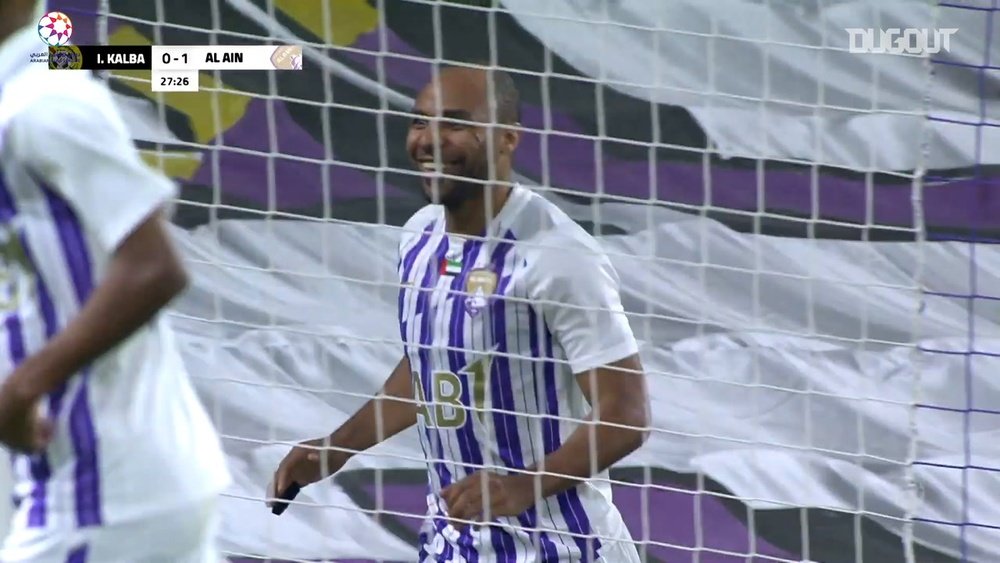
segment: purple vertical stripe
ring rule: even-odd
[[[410,316],[415,319],[420,316],[420,323],[418,330],[418,348],[417,352],[420,376],[419,380],[425,401],[430,401],[434,397],[432,375],[430,368],[430,345],[432,341],[433,333],[432,329],[433,317],[430,305],[433,288],[438,278],[438,266],[447,249],[448,238],[444,236],[435,251],[431,255],[424,267],[424,274],[421,281],[414,309]],[[429,446],[437,445],[436,452],[437,459],[443,459],[443,452],[439,433],[433,421],[427,421],[426,430]],[[441,480],[441,486],[445,487],[451,483],[449,472],[440,462],[431,462]]]
[[[88,545],[83,545],[77,548],[76,548],[69,553],[65,563],[86,563],[87,559],[88,551]]]
[[[52,477],[50,464],[45,454],[40,454],[32,457],[31,466],[31,473],[36,483],[32,493],[33,503],[29,511],[29,526],[44,527],[46,522],[46,492],[48,480]],[[55,336],[58,329],[58,323],[54,304],[48,289],[36,267],[37,263],[25,236],[21,234],[22,247],[28,260],[36,274],[36,289],[43,321],[45,338],[48,340]],[[50,418],[57,419],[61,413],[62,403],[67,385],[63,383],[48,396]]]
[[[601,546],[599,540],[591,535],[591,528],[589,519],[580,499],[577,488],[572,488],[556,496],[557,501],[563,514],[570,526],[570,531],[579,534],[573,538],[582,555],[581,563],[591,563],[597,560],[597,553]]]
[[[398,297],[398,314],[400,326],[401,337],[405,348],[407,343],[407,323],[404,314],[404,308],[407,291],[406,286],[410,281],[410,277],[414,263],[421,250],[426,246],[435,223],[432,223],[426,227],[417,243],[411,247],[401,259],[401,286]]]
[[[28,509],[27,522],[28,527],[43,527],[46,522],[46,502],[47,484],[51,476],[51,468],[46,455],[42,453],[24,457],[28,460],[29,474],[34,484],[30,495],[31,503]],[[5,320],[5,326],[8,336],[8,344],[12,362],[15,367],[24,361],[26,354],[21,323],[17,313],[13,313]]]
[[[40,453],[28,457],[29,463],[29,472],[34,482],[33,488],[30,494],[31,503],[28,509],[27,524],[29,528],[44,527],[47,521],[47,511],[46,502],[48,481],[51,477],[51,468],[46,454]]]
[[[533,381],[537,381],[538,375],[536,370],[538,361],[542,357],[539,343],[538,330],[538,318],[530,304],[527,308],[528,316],[530,356],[532,360],[531,372]],[[542,406],[538,391],[539,385],[535,384],[534,393],[536,412],[542,415],[541,421],[543,432],[543,450],[545,456],[555,450],[546,433],[546,424],[550,421]],[[539,536],[543,554],[542,563],[558,563],[560,557],[556,545],[543,531]],[[538,526],[537,511],[536,507],[531,507],[524,516],[529,519],[531,528]],[[543,502],[542,506],[549,512],[549,520],[554,521],[547,503]]]
[[[77,522],[80,527],[98,526],[102,523],[100,500],[100,481],[97,454],[97,442],[90,410],[88,387],[90,373],[86,371],[82,374],[83,379],[69,412],[69,423],[71,439],[76,460],[74,471],[76,490],[76,508]]]
[[[71,441],[76,459],[74,471],[75,483],[76,516],[78,526],[85,527],[100,525],[102,521],[100,499],[100,483],[97,438],[89,402],[89,372],[85,369],[81,376],[82,380],[77,394],[70,408],[69,420]],[[78,218],[69,205],[52,190],[41,185],[55,224],[73,284],[79,306],[83,306],[93,290],[93,273],[85,238]]]
[[[86,243],[80,223],[75,213],[65,200],[60,197],[52,190],[42,185],[42,189],[58,232],[59,237],[78,302],[81,306],[89,297],[93,289],[93,275]]]
[[[481,246],[481,241],[469,241],[463,250],[463,271],[452,280],[449,297],[452,303],[449,327],[450,332],[448,357],[450,370],[457,375],[462,384],[461,401],[467,407],[473,404],[469,391],[470,384],[467,374],[463,371],[468,363],[464,352],[465,302],[464,286],[471,266]],[[474,437],[474,420],[479,414],[468,409],[466,423],[457,432],[464,462],[479,466],[484,462],[478,442]],[[467,468],[467,474],[474,472],[475,468]]]
[[[29,474],[34,484],[30,494],[32,501],[28,510],[27,523],[29,527],[45,527],[47,511],[46,502],[48,481],[51,477],[51,467],[45,452],[28,457]],[[57,330],[57,321],[54,307],[45,283],[35,266],[30,247],[24,233],[17,233],[32,271],[36,273],[36,286],[46,339],[51,338]],[[28,356],[23,337],[23,326],[16,312],[5,318],[5,328],[8,334],[8,343],[13,366],[18,366]],[[17,209],[12,196],[8,189],[3,172],[0,169],[0,222],[9,222],[17,215]],[[61,400],[61,388],[49,397],[51,416],[56,417],[59,412],[58,408]],[[19,499],[16,504],[21,504]]]
[[[452,561],[454,554],[454,548],[451,543],[446,541],[444,544],[444,548],[441,554],[435,554],[435,561]],[[434,523],[435,535],[444,537],[444,531],[448,524],[445,518],[441,517],[435,517],[433,521]],[[425,554],[427,552],[422,549]]]
[[[425,546],[427,545],[429,538],[428,533],[421,532],[418,537],[419,545],[418,559],[418,563],[422,563],[428,555],[428,553]]]
[[[432,374],[430,368],[430,346],[433,336],[433,312],[430,306],[433,290],[439,278],[439,266],[446,253],[448,245],[448,236],[442,236],[441,242],[424,266],[424,272],[412,317],[420,316],[418,356],[419,360],[420,380],[424,398],[433,397]],[[443,460],[444,456],[440,430],[430,420],[425,426],[429,447],[433,450],[437,460]],[[437,474],[443,489],[452,483],[451,474],[441,461],[432,461],[431,463]],[[452,560],[455,551],[450,542],[446,542],[444,552],[440,555],[446,560]],[[438,534],[442,534],[446,524],[442,518],[435,518],[434,522]]]
[[[449,298],[451,305],[449,328],[449,349],[447,353],[450,371],[459,378],[461,387],[460,401],[466,409],[466,420],[464,425],[455,432],[463,462],[470,465],[465,465],[465,474],[469,476],[483,466],[483,457],[474,433],[474,426],[477,413],[468,408],[472,403],[468,375],[463,371],[467,364],[464,352],[465,311],[463,290],[469,267],[474,261],[481,247],[481,241],[468,241],[463,249],[463,271],[453,279],[450,288]],[[474,546],[471,526],[462,530],[458,541],[460,554],[470,563],[477,563],[480,555]],[[497,546],[497,534],[503,532],[491,527],[491,537],[493,545]]]
[[[596,553],[600,548],[600,542],[595,538],[590,537],[591,531],[589,519],[577,493],[577,488],[574,487],[556,496],[563,517],[569,527],[584,563],[589,563],[596,560]],[[546,418],[544,436],[546,440],[546,451],[552,446],[552,452],[562,446],[558,419],[554,417],[559,415],[559,407],[555,374],[555,363],[551,360],[554,356],[552,335],[546,326],[544,332],[544,354],[547,359],[544,366],[544,383],[546,391],[547,413],[554,416],[550,418]]]
[[[407,325],[407,317],[404,310],[408,291],[406,287],[411,281],[411,276],[417,257],[426,246],[436,225],[432,222],[423,231],[419,240],[406,253],[401,259],[400,264],[401,270],[400,275],[403,286],[400,290],[398,300],[400,330],[406,353],[410,354]],[[433,270],[428,267],[422,279],[415,309],[410,313],[414,319],[424,306],[427,286]],[[423,353],[426,332],[421,324],[419,336],[418,359],[422,370],[426,357]],[[421,562],[429,555],[423,545],[428,543],[427,533],[423,533],[420,537],[421,545],[419,556]],[[433,448],[433,440],[429,429],[424,429],[430,451],[425,451],[425,456],[429,458],[435,455]],[[445,525],[444,519],[434,516],[433,523],[436,534],[441,534]],[[430,462],[438,474],[443,484],[445,480],[439,469],[439,464]],[[414,383],[421,385],[426,399],[427,389],[424,385],[424,376]],[[441,458],[441,451],[436,454]]]
[[[465,285],[476,259],[482,247],[482,241],[469,241],[463,251],[463,270],[453,281],[451,287],[452,306],[450,328],[451,332],[449,358],[450,370],[458,375],[462,386],[461,402],[467,407],[472,406],[473,400],[470,391],[471,387],[468,376],[462,369],[467,365],[467,360],[463,351],[465,347],[464,337],[466,313],[465,301],[468,296],[465,292]],[[483,466],[483,458],[480,446],[474,430],[479,413],[469,409],[466,424],[457,431],[460,447],[464,458],[476,467],[467,469],[467,474],[471,474]],[[513,537],[506,531],[498,526],[490,525],[490,541],[497,559],[505,562],[510,557],[516,556]],[[461,539],[467,536],[465,531]],[[478,561],[478,553],[474,559]]]
[[[44,527],[46,520],[45,516],[46,510],[45,502],[47,484],[51,476],[51,469],[50,464],[45,454],[41,454],[32,457],[31,466],[31,473],[36,482],[32,493],[33,503],[29,512],[29,526]],[[36,267],[37,263],[25,236],[21,234],[22,247],[28,260],[36,274],[36,289],[43,321],[45,339],[49,340],[57,333],[58,323],[54,304],[48,289]],[[64,383],[48,395],[49,409],[49,414],[52,419],[57,419],[61,413],[62,403],[67,385]]]
[[[513,247],[514,234],[509,230],[505,233],[504,240],[494,248],[490,261],[493,272],[500,278],[492,302],[488,304],[492,322],[492,338],[497,350],[495,360],[491,363],[490,386],[493,404],[497,407],[492,414],[496,431],[496,443],[499,455],[505,466],[509,468],[524,469],[524,463],[515,415],[509,413],[514,411],[513,396],[506,333],[506,301],[504,295],[511,278],[511,272],[504,276],[504,266],[506,259]],[[512,539],[508,535],[504,553],[498,553],[498,560],[516,563],[517,553]]]
[[[490,387],[493,401],[498,408],[494,411],[493,416],[497,434],[496,438],[500,457],[507,467],[520,469],[524,467],[515,415],[509,413],[514,411],[510,364],[508,356],[509,351],[506,333],[506,300],[502,298],[510,279],[509,274],[500,278],[495,297],[490,305],[491,311],[493,340],[497,350],[496,358],[491,367]],[[502,276],[505,262],[512,247],[513,234],[509,230],[505,235],[505,242],[499,243],[494,250],[491,260],[492,269],[498,276]]]
[[[513,395],[511,387],[511,377],[506,338],[505,334],[506,328],[505,312],[502,305],[496,308],[493,317],[494,338],[497,346],[498,355],[492,365],[492,371],[490,381],[490,386],[494,404],[496,408],[493,413],[493,417],[497,435],[497,445],[501,459],[507,467],[520,469],[524,466],[517,426],[516,415],[510,413],[514,412]]]

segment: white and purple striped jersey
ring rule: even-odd
[[[45,63],[29,63],[30,54],[45,50],[32,26],[0,44],[0,338],[0,378],[40,348],[74,317],[99,282],[114,250],[142,222],[176,195],[174,185],[145,165],[133,145],[108,89],[87,71],[49,71]],[[32,553],[50,552],[52,543],[80,530],[156,517],[159,513],[216,496],[230,483],[219,439],[187,376],[167,319],[159,317],[48,396],[45,406],[56,427],[53,441],[43,454],[15,457],[15,501],[19,504],[11,535],[5,546],[4,559],[33,560]]]
[[[429,471],[428,517],[421,538],[421,561],[538,563],[564,561],[638,562],[638,554],[613,500],[606,472],[584,484],[549,498],[517,518],[498,518],[493,525],[457,532],[445,522],[446,508],[439,499],[440,490],[484,467],[495,471],[532,466],[557,449],[577,426],[573,421],[588,418],[590,408],[574,375],[636,354],[638,347],[620,302],[617,273],[594,239],[552,204],[528,189],[516,186],[489,228],[495,238],[459,238],[445,233],[443,207],[430,205],[413,215],[404,228],[398,269],[402,284],[398,304],[401,335],[413,374],[419,408],[418,429]]]

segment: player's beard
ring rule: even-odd
[[[482,202],[487,189],[486,182],[488,175],[488,166],[484,160],[481,165],[467,166],[460,176],[471,179],[467,181],[460,180],[439,178],[435,179],[439,186],[446,182],[450,184],[450,189],[444,190],[437,190],[433,184],[429,193],[425,191],[425,196],[428,202],[443,205],[448,212],[454,212],[473,202]]]

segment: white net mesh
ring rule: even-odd
[[[995,34],[1000,32],[996,3],[726,1],[660,0],[530,1],[300,0],[65,0],[80,36],[115,44],[255,44],[268,41],[305,45],[305,69],[297,73],[205,72],[198,94],[150,94],[148,72],[117,72],[110,78],[133,133],[149,160],[182,184],[175,232],[195,275],[195,288],[176,306],[175,323],[190,370],[223,435],[235,483],[226,499],[222,545],[234,558],[414,560],[426,502],[426,467],[417,432],[409,431],[356,457],[336,478],[305,490],[285,516],[273,518],[260,502],[271,473],[292,442],[329,433],[374,394],[401,355],[396,313],[398,228],[423,202],[402,147],[413,97],[440,64],[485,61],[511,71],[522,94],[523,136],[515,164],[518,180],[551,200],[598,238],[621,277],[623,300],[649,377],[654,431],[648,443],[611,470],[615,501],[645,561],[987,561],[1000,550],[995,410],[1000,406],[995,384],[1000,256],[988,242],[926,242],[950,234],[988,233],[1000,215],[994,168],[1000,151]],[[932,58],[848,53],[846,28],[958,28],[950,51]]]

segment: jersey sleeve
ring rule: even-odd
[[[572,241],[549,241],[546,247],[532,253],[529,264],[529,296],[536,308],[540,310],[551,333],[563,349],[574,374],[579,374],[638,353],[638,346],[622,305],[619,290],[619,278],[608,257],[598,248]]]
[[[48,188],[68,203],[85,227],[106,250],[112,251],[153,212],[177,195],[174,184],[145,165],[134,145],[106,87],[92,79],[74,81],[72,92],[41,95],[16,116],[11,125],[11,132],[20,157]]]
[[[427,205],[414,213],[401,228],[398,245],[398,259],[401,266],[408,250],[412,249],[415,242],[423,236],[425,230],[432,227],[438,218],[438,213],[434,206]]]

